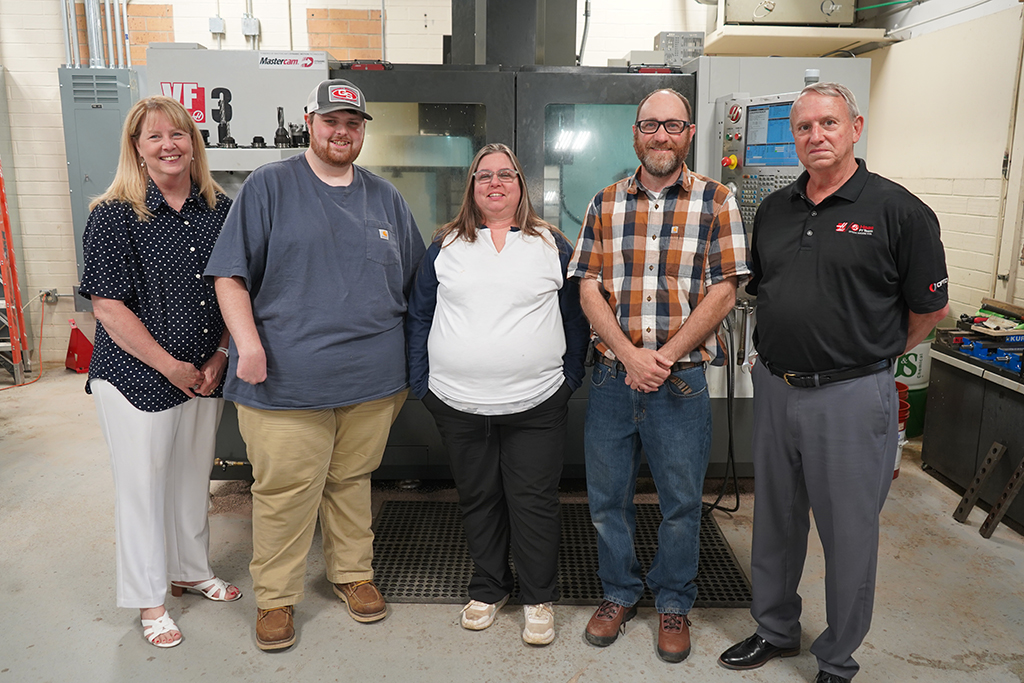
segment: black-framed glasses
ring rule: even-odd
[[[651,119],[637,121],[635,124],[642,134],[653,134],[657,132],[660,127],[664,127],[666,133],[673,135],[679,135],[690,126],[691,122],[679,120],[667,120],[663,121]]]
[[[500,169],[496,172],[488,170],[479,170],[472,175],[478,182],[485,183],[489,183],[496,176],[503,183],[512,183],[517,177],[519,172],[514,169]]]

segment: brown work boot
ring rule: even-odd
[[[257,613],[256,634],[257,646],[262,650],[274,650],[288,648],[295,642],[295,633],[293,621],[293,606],[283,606],[265,610],[258,608]]]
[[[334,584],[334,593],[346,603],[350,616],[357,621],[366,623],[377,621],[384,618],[387,613],[387,607],[383,596],[371,580],[363,580],[342,584]]]
[[[624,632],[625,623],[636,615],[636,606],[626,607],[604,600],[589,621],[585,631],[585,638],[590,644],[600,647],[605,647],[613,643],[621,632]]]
[[[689,654],[691,647],[689,629],[690,622],[686,615],[670,613],[664,613],[660,615],[660,625],[658,637],[657,653],[662,660],[672,663],[682,662]]]

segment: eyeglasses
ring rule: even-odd
[[[495,172],[488,170],[481,170],[472,174],[476,181],[483,183],[489,183],[496,176],[503,183],[510,183],[514,181],[518,175],[518,171],[514,169],[501,169]]]
[[[643,134],[653,134],[657,132],[660,127],[664,127],[667,134],[674,135],[682,134],[691,124],[690,122],[678,120],[670,120],[662,121],[651,119],[637,121],[635,125]]]

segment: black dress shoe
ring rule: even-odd
[[[851,679],[842,677],[838,675],[823,671],[819,671],[815,680],[815,683],[851,683]]]
[[[774,657],[789,657],[798,655],[800,651],[799,647],[793,648],[783,648],[777,647],[755,634],[745,640],[730,647],[719,658],[719,663],[727,669],[738,670],[754,669],[760,667]]]

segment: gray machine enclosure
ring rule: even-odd
[[[324,77],[347,78],[363,89],[371,106],[380,106],[389,116],[375,116],[359,163],[393,181],[410,201],[426,238],[459,200],[468,155],[485,142],[511,143],[525,166],[532,202],[546,219],[561,218],[560,226],[573,240],[580,227],[565,218],[578,219],[590,197],[606,182],[594,172],[597,167],[618,177],[636,167],[635,156],[620,168],[606,163],[608,150],[601,145],[593,158],[554,152],[550,145],[552,110],[577,117],[594,116],[592,106],[622,107],[619,115],[633,117],[636,101],[655,88],[674,87],[692,100],[697,128],[688,165],[700,174],[722,180],[721,158],[727,154],[723,113],[726,100],[741,101],[800,90],[806,69],[819,69],[822,80],[840,81],[853,89],[864,113],[869,109],[870,61],[857,59],[702,57],[688,63],[681,74],[632,74],[616,68],[530,67],[515,70],[492,66],[397,66],[391,71],[353,71],[318,63],[312,70],[261,68],[259,51],[208,51],[196,45],[160,45],[149,50],[148,94],[184,95],[202,89],[205,106],[200,127],[210,130],[210,143],[217,145],[217,88],[231,91],[230,133],[238,147],[206,149],[217,180],[233,195],[249,171],[268,161],[301,152],[302,148],[274,148],[277,106],[285,107],[286,123],[301,122],[301,108],[311,87]],[[106,190],[116,169],[120,128],[129,107],[140,96],[138,75],[129,69],[64,69],[60,73],[77,255],[81,275],[81,239],[88,213],[88,200]],[[445,451],[429,414],[419,401],[410,400],[394,424],[378,478],[450,478]],[[737,474],[753,476],[750,454],[752,395],[748,372],[741,367],[734,372],[733,417]],[[708,369],[714,425],[710,476],[724,476],[728,441],[728,368]],[[248,465],[233,406],[228,405],[218,437],[217,456],[225,466],[215,469],[215,478],[247,477]],[[583,477],[582,432],[589,382],[570,400],[570,433],[563,476]],[[747,351],[751,317],[738,311],[730,316],[735,347]],[[617,123],[605,139],[623,143],[631,154],[631,120]],[[410,112],[419,125],[389,124],[390,113]],[[417,213],[415,193],[433,203],[433,213]],[[251,148],[253,136],[264,137],[268,148]],[[863,158],[866,134],[856,148]],[[307,53],[269,53],[278,57]]]

